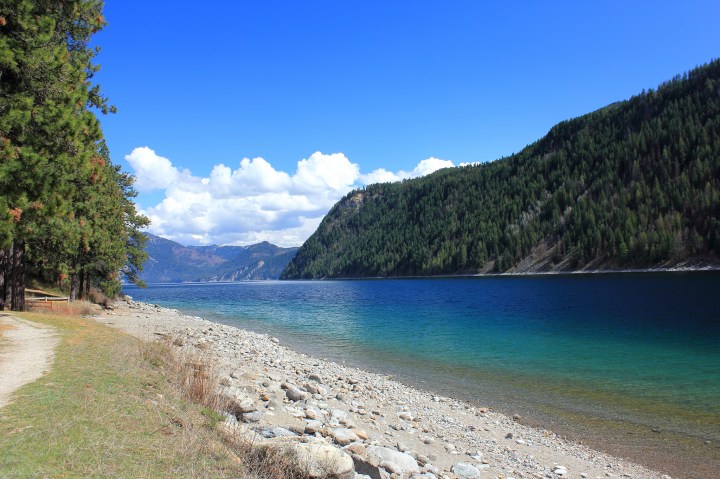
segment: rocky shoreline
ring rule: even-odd
[[[221,391],[230,405],[224,426],[228,431],[245,435],[255,443],[291,447],[302,457],[308,456],[311,475],[320,475],[321,464],[331,464],[336,477],[361,479],[398,477],[423,479],[534,478],[538,479],[623,477],[655,479],[670,479],[666,475],[563,439],[549,431],[523,426],[521,416],[509,417],[486,408],[411,388],[388,377],[308,356],[285,347],[276,338],[181,314],[175,310],[128,300],[114,303],[113,309],[97,316],[98,321],[123,330],[145,340],[169,339],[178,350],[210,359],[220,376]]]

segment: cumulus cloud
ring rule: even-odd
[[[448,168],[454,166],[453,162],[448,160],[443,160],[433,157],[429,158],[421,161],[414,169],[410,174],[410,178],[418,177],[427,175],[444,168]]]
[[[141,194],[164,189],[164,199],[143,211],[151,220],[150,232],[186,244],[250,244],[266,241],[282,246],[296,246],[302,244],[317,228],[327,211],[343,196],[353,189],[365,184],[396,181],[426,175],[443,168],[454,166],[451,161],[432,158],[424,159],[411,171],[392,172],[381,168],[366,174],[361,173],[359,165],[353,163],[342,153],[324,154],[319,151],[297,162],[296,171],[291,174],[277,170],[263,158],[243,158],[236,167],[219,164],[214,165],[208,177],[196,177],[188,170],[181,170],[148,147],[135,148],[126,158],[137,177],[136,185]]]
[[[443,168],[454,167],[453,161],[440,159],[431,157],[421,161],[411,172],[401,170],[397,172],[392,172],[381,168],[360,176],[361,181],[365,184],[393,182],[424,176]]]
[[[136,179],[135,185],[139,192],[148,192],[167,188],[180,176],[180,172],[174,167],[169,159],[159,156],[151,149],[147,147],[140,147],[135,149],[128,155],[125,158],[134,170]]]

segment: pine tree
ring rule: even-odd
[[[101,166],[98,162],[103,137],[99,122],[92,109],[105,113],[114,111],[92,80],[99,67],[92,62],[98,50],[89,46],[90,37],[105,25],[102,13],[103,2],[96,0],[60,0],[56,1],[0,0],[0,199],[0,243],[4,252],[0,257],[0,267],[4,263],[1,288],[10,284],[12,309],[24,310],[24,288],[26,264],[30,264],[34,272],[53,275],[76,274],[81,267],[76,260],[84,254],[109,247],[100,239],[100,227],[87,220],[104,202],[92,202],[99,193],[93,190]],[[126,220],[128,191],[115,172],[111,182],[119,193],[107,195],[116,201],[121,223]],[[118,249],[106,257],[125,258],[127,251]],[[126,231],[115,230],[114,240],[127,238]]]

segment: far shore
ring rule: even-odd
[[[437,478],[454,478],[453,467],[459,463],[469,463],[479,470],[484,478],[590,478],[625,477],[655,479],[668,479],[668,471],[656,471],[564,439],[549,431],[525,426],[521,416],[512,417],[465,402],[410,387],[386,376],[316,358],[294,351],[268,336],[182,314],[175,310],[128,300],[117,303],[114,309],[98,316],[98,320],[147,340],[164,338],[184,353],[202,355],[211,359],[226,388],[247,395],[257,413],[240,426],[249,434],[274,434],[281,431],[313,437],[361,455],[366,448],[375,445],[407,452],[427,464],[426,472],[433,472]],[[297,388],[302,394],[299,400],[289,400],[285,387]],[[692,475],[679,475],[675,469],[673,477],[689,479]]]
[[[425,279],[485,278],[510,277],[555,276],[567,276],[629,274],[676,273],[701,273],[720,272],[720,264],[706,264],[708,265],[667,267],[668,268],[608,269],[574,270],[570,271],[529,271],[494,273],[478,273],[468,274],[438,275],[388,276],[342,277],[307,279],[275,279],[232,281],[190,281],[149,283],[149,285],[206,284],[226,284],[271,281],[323,281],[372,280]],[[126,282],[123,286],[129,286]]]

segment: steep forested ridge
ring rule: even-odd
[[[302,278],[425,275],[496,272],[634,268],[720,261],[720,61],[716,60],[630,99],[554,126],[547,135],[515,155],[489,163],[442,170],[425,177],[396,183],[376,184],[350,193],[332,208],[315,233],[307,240],[283,274],[285,279]]]

